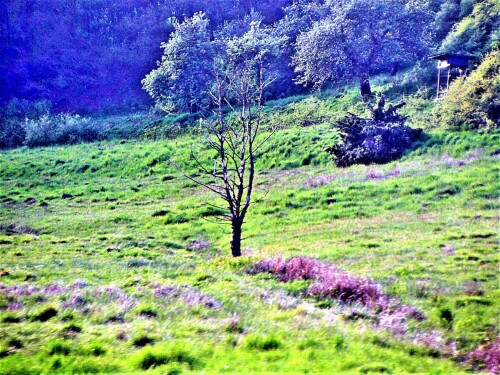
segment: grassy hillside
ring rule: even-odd
[[[0,373],[139,372],[147,369],[154,373],[255,373],[276,372],[299,373],[421,373],[446,374],[486,368],[468,353],[496,338],[499,301],[498,277],[498,184],[497,135],[466,133],[431,133],[420,147],[396,163],[379,166],[358,166],[337,170],[322,150],[339,136],[326,125],[320,125],[282,130],[275,134],[259,161],[258,192],[264,201],[253,206],[244,229],[245,256],[240,259],[229,258],[229,228],[214,222],[213,196],[185,180],[167,163],[167,155],[195,173],[189,154],[192,149],[205,157],[210,157],[187,136],[168,141],[121,141],[29,150],[25,148],[0,153],[0,171]],[[351,275],[373,279],[396,304],[415,307],[423,316],[398,323],[390,313],[384,315],[361,304],[345,305],[335,300],[308,296],[309,281],[281,282],[273,275],[248,272],[258,261],[279,256],[285,258],[301,255],[331,262]]]

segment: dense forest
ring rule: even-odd
[[[371,75],[414,66],[416,62],[425,60],[431,53],[446,52],[475,54],[481,56],[498,47],[499,39],[498,3],[493,0],[480,1],[468,0],[388,0],[366,1],[278,0],[274,1],[146,0],[89,1],[85,0],[29,0],[25,1],[1,0],[0,5],[0,104],[5,105],[14,99],[44,102],[56,112],[71,112],[75,113],[132,111],[152,104],[141,85],[141,80],[156,67],[163,54],[163,61],[158,69],[146,79],[144,86],[155,100],[159,94],[153,87],[154,75],[168,76],[170,68],[178,74],[170,91],[161,97],[175,96],[172,110],[185,111],[195,95],[202,96],[210,82],[200,77],[218,46],[243,35],[276,45],[279,53],[275,55],[271,72],[275,82],[268,95],[273,98],[309,89],[345,82],[362,74]],[[183,52],[171,66],[169,55]],[[207,52],[199,48],[203,42],[209,43]]]
[[[116,111],[129,110],[148,103],[146,94],[142,91],[140,81],[155,65],[161,54],[160,43],[167,40],[176,22],[201,11],[205,12],[213,30],[228,21],[242,18],[253,9],[266,15],[266,22],[272,24],[283,16],[282,7],[288,5],[289,1],[247,1],[139,0],[135,1],[81,0],[33,0],[23,1],[1,0],[0,5],[0,101],[4,104],[13,98],[50,101],[55,110],[86,112],[100,110]]]

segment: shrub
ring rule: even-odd
[[[437,124],[453,130],[464,129],[495,129],[499,127],[500,123],[500,99],[498,95],[500,91],[500,49],[489,54],[483,61],[476,70],[471,73],[466,79],[457,79],[451,84],[447,94],[442,101],[441,105],[437,106],[433,112],[434,119]]]
[[[356,302],[367,305],[377,302],[380,297],[382,297],[382,293],[379,286],[371,280],[350,275],[345,272],[338,272],[336,273],[326,273],[321,276],[318,282],[317,282],[310,287],[308,291],[310,295],[336,299],[341,302],[348,303]]]
[[[345,167],[356,164],[386,163],[401,157],[405,151],[411,147],[415,141],[419,139],[422,133],[422,129],[414,129],[404,124],[407,118],[396,112],[407,103],[403,102],[395,105],[390,104],[386,106],[386,99],[384,95],[380,95],[375,106],[367,105],[373,118],[365,118],[350,114],[342,120],[338,121],[335,125],[343,135],[341,142],[325,149],[332,154],[337,166]]]
[[[46,146],[54,144],[72,144],[80,142],[90,142],[98,139],[100,134],[100,130],[94,122],[87,118],[83,118],[78,115],[63,114],[55,115],[51,115],[47,113],[35,120],[29,119],[24,122],[23,126],[26,136],[24,143],[29,147]]]
[[[31,119],[39,117],[50,110],[51,104],[50,102],[44,100],[38,101],[30,101],[23,99],[14,98],[8,102],[5,106],[0,106],[0,148],[10,148],[20,146],[23,144],[26,136],[23,123],[27,118]]]
[[[392,123],[380,122],[364,119],[357,120],[349,119],[347,121],[338,123],[338,125],[344,134],[343,142],[327,149],[333,155],[336,165],[340,167],[346,167],[355,164],[387,163],[401,157],[405,151],[409,149],[422,133],[421,129],[413,129],[408,126],[398,123]]]

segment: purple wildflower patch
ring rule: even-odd
[[[396,165],[394,168],[384,173],[376,170],[369,170],[367,173],[367,179],[381,179],[399,176],[401,173],[398,167]]]
[[[447,245],[443,247],[442,252],[445,255],[455,255],[456,251],[455,250],[452,246],[448,245]]]
[[[398,337],[409,339],[417,344],[422,344],[438,350],[444,350],[441,335],[435,332],[431,334],[410,330],[409,321],[413,320],[420,321],[425,320],[425,316],[413,306],[403,304],[383,292],[380,285],[369,279],[350,274],[330,263],[306,257],[296,257],[285,260],[280,258],[260,260],[248,273],[270,273],[276,275],[280,281],[285,282],[296,280],[311,280],[312,282],[307,291],[309,296],[328,300],[332,299],[343,305],[349,304],[355,308],[351,313],[346,315],[349,319],[367,319],[378,328],[386,330]],[[363,310],[367,313],[358,313]]]
[[[315,296],[326,298],[332,298],[344,303],[351,303],[356,302],[365,305],[371,305],[382,299],[384,296],[379,286],[371,280],[351,275],[344,271],[339,270],[332,264],[314,259],[305,257],[297,257],[286,260],[279,259],[264,260],[257,263],[254,268],[255,273],[267,272],[277,275],[280,281],[285,282],[296,280],[314,280],[315,282],[308,288],[308,295]]]
[[[399,176],[401,173],[397,166],[394,167],[394,168],[389,171],[388,170],[385,174],[385,177],[392,177]]]
[[[196,290],[190,288],[186,288],[182,294],[184,302],[189,306],[203,305],[204,307],[217,310],[221,308],[221,304],[215,299],[209,296],[210,295],[203,294]]]
[[[266,292],[260,295],[260,299],[266,303],[272,305],[278,305],[280,309],[284,310],[293,308],[297,307],[299,303],[298,299],[292,296],[288,295],[282,291],[275,293]]]
[[[203,305],[204,307],[217,310],[221,308],[220,302],[206,294],[203,294],[197,290],[189,287],[180,288],[180,287],[173,285],[166,286],[155,284],[153,292],[153,296],[162,298],[167,300],[171,299],[180,298],[189,306]]]
[[[88,297],[78,292],[73,292],[73,293],[63,305],[64,308],[72,308],[78,310],[86,310],[86,307],[89,303]]]
[[[83,279],[76,279],[71,285],[73,289],[81,289],[87,287],[88,285],[87,281]]]
[[[463,166],[468,163],[472,162],[478,159],[482,152],[481,151],[478,151],[471,153],[464,158],[462,159],[456,159],[447,154],[443,155],[441,159],[442,162],[446,165],[450,166],[459,167]]]
[[[369,170],[367,173],[367,178],[370,179],[379,179],[383,177],[383,174],[375,170]]]
[[[320,186],[325,185],[335,180],[338,177],[335,175],[323,175],[313,178],[307,178],[305,186],[311,188],[315,188]]]
[[[192,251],[200,251],[205,249],[209,247],[209,243],[203,240],[193,240],[188,244],[187,248]]]
[[[39,292],[38,288],[32,285],[29,285],[18,284],[10,286],[0,285],[0,293],[7,297],[18,297],[29,296]]]
[[[296,280],[310,280],[318,277],[322,268],[330,268],[334,265],[327,264],[311,258],[305,257],[297,257],[284,260],[280,258],[263,260],[257,263],[254,268],[254,272],[259,273],[267,272],[277,275],[280,281],[285,282]]]
[[[42,293],[43,293],[50,296],[60,295],[68,292],[69,288],[66,287],[56,283],[52,283],[54,284],[50,284],[42,289]]]
[[[128,299],[129,297],[121,288],[114,286],[108,286],[104,287],[98,287],[95,291],[96,295],[101,296],[103,295],[112,300],[124,299]]]
[[[178,287],[174,286],[170,286],[154,285],[154,287],[153,296],[167,298],[175,298],[180,296],[181,292],[181,291]]]
[[[370,280],[350,275],[345,272],[339,272],[335,273],[325,273],[318,276],[318,281],[309,287],[308,292],[310,295],[334,299],[344,303],[352,303],[356,302],[365,305],[371,305],[375,303],[381,298],[383,294],[377,284]]]
[[[470,366],[478,370],[485,370],[492,374],[500,374],[500,339],[496,339],[495,341],[490,344],[483,345],[479,347],[472,352],[466,357],[465,362]]]
[[[18,301],[10,303],[9,302],[7,309],[9,311],[17,311],[22,309],[23,305],[21,302],[16,302]]]

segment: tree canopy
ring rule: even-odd
[[[198,104],[206,100],[206,91],[211,73],[207,66],[212,53],[218,54],[229,45],[232,38],[244,36],[256,41],[262,36],[280,44],[269,74],[275,78],[267,93],[268,98],[277,98],[313,88],[336,84],[367,74],[395,71],[400,64],[411,65],[433,52],[463,52],[484,55],[499,47],[500,10],[496,0],[289,0],[234,1],[230,0],[114,0],[2,0],[0,4],[0,106],[14,99],[34,101],[44,100],[59,112],[131,111],[146,107],[156,102],[160,108],[169,111],[195,111]],[[184,24],[190,18],[192,25]],[[253,26],[256,32],[248,34]]]
[[[308,30],[300,33],[297,38],[296,51],[292,60],[298,75],[297,82],[306,85],[321,86],[328,82],[345,80],[351,78],[390,70],[396,64],[421,58],[429,51],[431,15],[424,3],[414,2],[404,2],[397,0],[349,0],[340,2],[327,2],[322,6],[325,16],[314,22]]]

